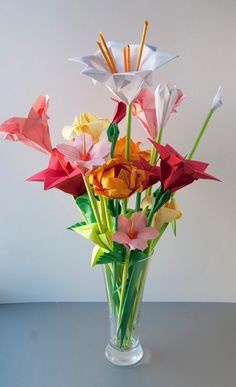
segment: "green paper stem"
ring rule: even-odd
[[[123,270],[122,279],[122,285],[121,289],[120,302],[118,314],[118,320],[117,327],[119,327],[120,323],[121,316],[122,314],[123,304],[125,296],[126,290],[127,278],[129,263],[130,254],[130,250],[126,250],[125,259]]]
[[[102,223],[105,227],[106,231],[108,228],[108,227],[106,215],[105,209],[106,205],[104,202],[103,198],[104,200],[104,198],[101,194],[99,197],[101,208],[101,219]]]
[[[156,165],[158,157],[158,153],[156,148],[155,148],[153,144],[151,148],[150,163],[153,167],[154,166]],[[163,128],[164,127],[160,128],[158,135],[154,140],[158,143],[161,143],[163,132]],[[152,191],[152,187],[149,187],[146,191],[145,197],[146,195],[146,197],[151,195]]]
[[[132,104],[128,104],[130,105],[127,105],[126,114],[126,133],[125,152],[125,159],[128,160],[130,159],[130,145],[131,131],[131,127],[132,109]],[[128,201],[129,200],[125,199],[122,201],[123,205],[122,211],[124,215],[125,214],[127,210],[127,205]]]
[[[140,211],[141,195],[141,192],[137,192],[136,196],[136,200],[135,211],[138,212]]]
[[[125,152],[125,159],[128,160],[130,159],[130,145],[131,129],[132,105],[133,104],[129,104],[128,106],[127,104],[126,115],[126,135]]]
[[[211,118],[213,114],[213,110],[210,110],[200,130],[194,143],[192,148],[187,157],[187,159],[191,160],[193,157],[197,149],[201,139],[206,129]]]
[[[90,201],[94,214],[99,230],[100,233],[103,233],[103,226],[100,217],[99,211],[97,205],[96,200],[93,193],[92,189],[88,181],[86,176],[84,174],[83,177],[84,182],[88,195]]]

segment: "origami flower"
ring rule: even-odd
[[[154,227],[159,231],[163,224],[173,222],[174,220],[178,220],[182,215],[182,213],[176,201],[172,198],[155,213],[153,218],[152,225]],[[147,207],[151,207],[152,203],[152,198],[151,196],[147,196],[142,200],[141,207],[143,210]]]
[[[160,156],[161,161],[160,165],[161,171],[161,182],[162,190],[164,191],[168,190],[172,193],[190,184],[194,181],[200,179],[207,179],[218,180],[217,178],[206,173],[205,171],[209,164],[200,161],[188,160],[183,157],[173,148],[169,145],[163,146],[159,144],[154,141],[150,140],[153,144],[157,150]]]
[[[121,158],[117,158],[109,160],[102,166],[96,169],[89,174],[89,181],[95,194],[105,196],[109,198],[119,199],[123,199],[127,198],[137,191],[143,191],[143,183],[147,180],[146,175],[144,170],[139,169],[135,166],[131,162]]]
[[[93,144],[93,139],[91,135],[85,133],[76,137],[73,145],[61,144],[57,145],[57,149],[66,156],[66,160],[74,163],[85,173],[86,170],[91,170],[94,166],[98,166],[104,164],[109,155],[110,151],[111,144],[106,140],[102,140],[95,144]]]
[[[164,85],[159,84],[155,91],[155,98],[156,108],[157,120],[158,130],[159,130],[165,126],[167,122],[170,117],[171,113],[176,112],[177,107],[178,107],[183,100],[184,98],[183,94],[181,90],[176,88],[176,86],[170,88],[168,84],[163,86]]]
[[[26,118],[18,117],[14,117],[9,119],[3,123],[0,127],[1,137],[8,140],[13,141],[19,141],[26,145],[31,147],[46,154],[50,154],[52,150],[51,142],[49,132],[47,112],[49,97],[47,96],[39,96],[35,102],[30,110],[28,115]]]
[[[130,140],[130,160],[139,160],[140,157],[145,158],[143,159],[149,160],[150,158],[150,151],[148,150],[143,150],[145,151],[140,150],[140,146],[141,142],[134,143],[134,142],[131,138]],[[124,159],[125,157],[125,153],[126,135],[118,140],[117,141],[115,147],[114,156],[115,158],[120,157]]]
[[[52,188],[56,188],[67,193],[77,197],[83,194],[86,190],[80,168],[74,166],[70,163],[65,161],[64,155],[55,148],[52,151],[48,167],[42,171],[27,179],[27,181],[44,181],[44,191]]]
[[[119,215],[118,220],[118,231],[112,234],[112,238],[114,241],[125,245],[127,249],[131,250],[138,249],[143,251],[148,247],[147,241],[151,240],[157,237],[158,233],[156,229],[152,227],[146,227],[147,218],[143,211],[139,211],[141,212],[134,213],[129,219],[122,215]]]
[[[73,126],[65,126],[62,131],[63,136],[66,140],[70,141],[74,141],[75,137],[83,133],[87,133],[91,135],[94,143],[98,142],[103,131],[104,130],[108,127],[109,123],[109,119],[99,118],[97,117],[91,113],[82,113],[79,117],[75,117],[74,121],[72,125]]]
[[[218,90],[214,98],[213,99],[211,107],[211,111],[213,111],[213,112],[223,105],[222,100],[222,88],[223,87],[219,86]]]
[[[153,93],[148,89],[143,89],[140,93],[137,98],[134,102],[132,106],[132,114],[137,117],[140,122],[141,123],[148,134],[153,139],[157,137],[157,119],[156,114],[155,99]]]
[[[112,98],[112,100],[116,103],[113,117],[112,122],[114,124],[119,124],[122,119],[126,116],[126,104],[124,102],[116,100],[117,99]]]
[[[140,156],[138,160],[134,160],[133,163],[138,169],[145,171],[146,179],[143,183],[144,190],[151,186],[160,181],[160,176],[161,178],[160,171],[160,167],[158,166],[153,166],[149,164],[150,163]]]
[[[130,72],[124,72],[124,68],[122,51],[125,45],[119,42],[107,42],[107,45],[114,60],[116,66],[117,72],[113,73],[109,72],[99,49],[94,55],[72,58],[70,60],[84,64],[87,67],[81,72],[96,81],[103,83],[108,89],[122,101],[127,104],[131,103],[136,99],[142,88],[151,86],[152,82],[152,75],[153,71],[168,62],[177,57],[178,55],[159,51],[156,47],[145,44],[143,48],[142,59],[139,67],[139,71],[135,71],[135,67],[140,45],[138,44],[130,44],[130,55],[131,61]]]

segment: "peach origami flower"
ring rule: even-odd
[[[140,146],[141,142],[134,143],[134,142],[131,138],[130,140],[130,160],[139,160],[140,158],[141,157],[148,161],[149,161],[150,157],[150,151],[148,150],[143,150],[145,151],[140,150]],[[117,157],[125,158],[125,153],[126,135],[118,140],[117,141],[115,147],[114,155],[115,159]]]
[[[172,197],[169,201],[156,212],[153,218],[152,225],[154,227],[159,231],[163,224],[167,223],[171,223],[173,221],[177,220],[182,217],[182,213],[176,201]],[[147,207],[151,207],[152,203],[152,198],[151,196],[147,196],[142,200],[141,207],[143,210]]]
[[[89,181],[95,194],[104,196],[110,198],[119,199],[123,199],[127,198],[137,191],[141,192],[144,188],[143,184],[147,181],[145,170],[139,169],[135,166],[131,162],[121,158],[117,158],[109,160],[102,166],[96,169],[89,174]]]
[[[84,174],[86,170],[91,170],[95,166],[103,165],[108,157],[109,156],[111,144],[107,140],[103,140],[93,145],[93,139],[91,135],[85,133],[76,137],[73,145],[61,144],[57,145],[57,149],[64,155],[67,161],[75,163],[79,167]]]
[[[70,141],[74,141],[75,137],[83,133],[87,133],[91,135],[94,143],[98,142],[103,131],[107,128],[109,124],[109,120],[104,118],[101,118],[97,117],[91,113],[87,112],[89,113],[82,113],[79,117],[75,117],[73,124],[70,126],[65,126],[62,131],[63,136],[66,140]]]
[[[46,154],[50,154],[52,150],[51,142],[49,132],[47,112],[49,97],[47,96],[39,96],[33,105],[27,117],[26,118],[20,117],[15,117],[11,118],[4,122],[0,127],[0,132],[1,138],[6,139],[12,141],[19,141],[26,145],[31,147]]]
[[[158,235],[158,231],[152,227],[146,227],[147,218],[143,211],[139,211],[141,212],[134,213],[129,219],[122,215],[119,215],[118,220],[118,231],[112,234],[112,238],[114,241],[125,245],[127,249],[131,250],[138,249],[144,251],[148,246],[147,241],[154,239]]]

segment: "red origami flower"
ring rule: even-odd
[[[161,182],[162,190],[164,191],[168,190],[172,193],[190,184],[196,180],[201,179],[205,179],[220,180],[215,177],[204,172],[209,164],[200,161],[188,160],[183,157],[173,148],[169,145],[163,146],[150,139],[152,143],[156,148],[160,156],[161,161],[160,165],[161,173]]]
[[[142,157],[140,157],[139,160],[133,160],[132,163],[138,168],[145,171],[146,176],[146,180],[143,182],[143,186],[145,190],[146,189],[158,182],[161,178],[161,174],[160,167],[158,166],[154,166],[150,165],[148,161],[147,161]]]
[[[126,113],[126,104],[124,102],[116,100],[115,98],[110,98],[116,103],[114,112],[112,122],[114,124],[119,124],[121,120],[125,117]]]
[[[44,181],[44,191],[52,188],[56,188],[70,194],[74,196],[79,196],[83,194],[86,190],[83,180],[83,177],[79,168],[73,166],[70,162],[66,162],[63,154],[59,152],[55,147],[52,151],[48,167],[42,171],[31,177],[26,180],[29,181]]]
[[[14,141],[19,141],[28,146],[47,154],[51,153],[52,149],[49,132],[47,112],[49,97],[47,96],[39,96],[33,105],[27,117],[26,118],[18,117],[14,117],[9,119],[3,123],[0,127],[0,134],[3,139]]]

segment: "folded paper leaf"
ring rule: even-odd
[[[95,252],[92,263],[92,267],[93,267],[97,264],[106,264],[115,262],[119,262],[119,263],[123,262],[124,258],[124,255],[120,254],[119,252],[115,251],[108,252],[104,251],[100,248],[101,249],[96,249]]]
[[[88,224],[81,226],[77,227],[75,224],[75,226],[71,226],[70,229],[77,233],[78,233],[85,238],[89,240],[95,244],[106,250],[112,250],[113,246],[112,240],[111,237],[111,232],[109,231],[103,232],[105,233],[100,233],[99,230],[97,223],[90,223],[92,224]]]
[[[97,245],[95,245],[92,252],[91,261],[91,267],[94,267],[97,263],[102,255],[106,252],[108,252],[108,250],[106,250]]]
[[[83,215],[87,222],[88,223],[93,223],[95,222],[95,218],[91,204],[90,199],[89,201],[88,195],[89,194],[85,193],[84,194],[80,196],[75,199],[76,203]]]

